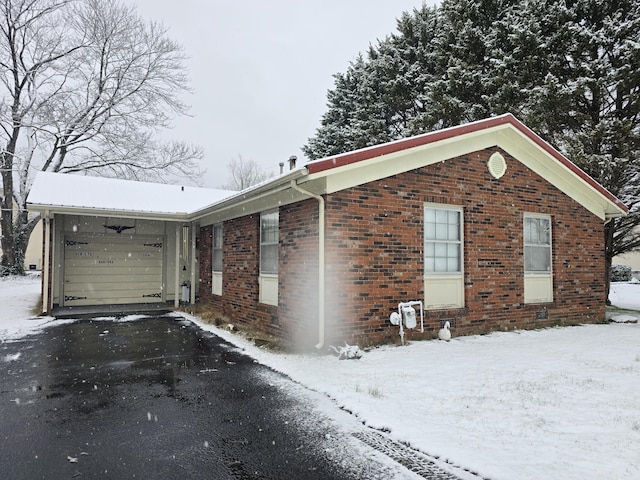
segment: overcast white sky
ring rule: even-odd
[[[140,15],[144,18],[160,21],[169,27],[170,37],[182,44],[189,59],[188,66],[194,94],[187,98],[193,117],[178,120],[170,136],[203,146],[205,153],[204,165],[207,170],[203,186],[216,188],[226,181],[228,174],[227,164],[233,158],[253,159],[266,171],[277,173],[279,161],[286,161],[292,155],[298,155],[300,165],[305,161],[300,149],[314,133],[326,108],[326,91],[333,87],[333,74],[345,71],[350,61],[376,41],[395,31],[396,19],[401,13],[423,5],[421,0],[126,0],[136,6]]]

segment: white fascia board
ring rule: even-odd
[[[309,175],[309,180],[315,180],[326,176],[326,193],[332,193],[420,168],[496,145],[496,133],[511,127],[507,125],[500,125],[495,127],[473,132],[460,136],[444,139],[440,141],[380,156],[343,166]]]
[[[69,207],[52,205],[34,204],[29,203],[27,206],[29,212],[36,212],[60,215],[73,215],[103,217],[134,218],[144,220],[156,220],[176,222],[181,222],[190,221],[190,216],[184,212],[153,213],[141,211],[121,211],[117,210]]]
[[[610,201],[578,175],[552,157],[540,147],[513,128],[504,134],[499,143],[500,147],[530,169],[602,220],[627,215],[624,211]]]
[[[301,168],[259,185],[242,191],[235,195],[199,211],[191,216],[192,220],[197,220],[203,225],[209,225],[232,219],[265,211],[305,199],[303,195],[291,188],[290,184],[291,180],[298,181],[306,178],[307,172],[306,168]]]
[[[445,139],[440,141],[349,164],[309,175],[311,181],[326,178],[326,188],[323,193],[332,193],[420,168],[477,151],[496,146],[502,149],[594,214],[603,220],[613,217],[624,216],[625,212],[606,198],[583,179],[511,125],[505,124]]]

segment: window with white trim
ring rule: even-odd
[[[551,271],[551,222],[549,217],[536,217],[525,215],[524,220],[524,249],[525,273],[545,273]]]
[[[461,209],[444,209],[425,206],[425,274],[436,273],[453,273],[461,271],[461,254],[462,246],[461,241],[462,237],[461,226]]]
[[[261,243],[260,256],[260,272],[268,274],[278,274],[278,231],[279,215],[277,211],[275,212],[261,213],[261,234],[260,238]]]
[[[222,272],[223,258],[223,224],[214,225],[213,229],[212,250],[212,268],[214,272]]]
[[[463,211],[461,207],[436,204],[425,204],[424,211],[424,271],[425,293],[425,308],[460,308],[464,306],[463,257]]]
[[[553,301],[553,279],[552,256],[552,236],[551,217],[548,215],[525,213],[523,217],[524,263],[524,303],[547,303]]]
[[[260,265],[259,288],[259,302],[277,306],[278,304],[278,266],[279,260],[278,256],[279,244],[279,211],[271,211],[269,212],[263,212],[260,217]]]
[[[218,295],[222,295],[222,281],[223,259],[223,224],[213,225],[212,252],[212,293]]]

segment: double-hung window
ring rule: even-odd
[[[464,306],[463,255],[463,211],[461,207],[435,204],[425,204],[424,213],[424,274],[425,308],[431,309],[444,308],[460,308]]]
[[[529,214],[524,214],[524,291],[525,303],[541,303],[553,301],[552,243],[551,219],[549,215]]]
[[[223,259],[223,224],[213,225],[212,252],[212,293],[218,295],[222,295],[222,281]]]
[[[259,295],[261,303],[273,305],[278,305],[278,265],[279,235],[279,211],[262,212],[260,219],[260,274],[259,285],[260,291]]]

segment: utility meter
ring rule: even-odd
[[[399,313],[397,312],[392,312],[390,316],[390,321],[393,325],[397,326],[400,325],[401,319],[401,317]]]
[[[410,306],[406,306],[402,308],[402,312],[404,319],[404,321],[406,328],[412,329],[416,328],[417,323],[416,318],[416,313],[414,308]]]

